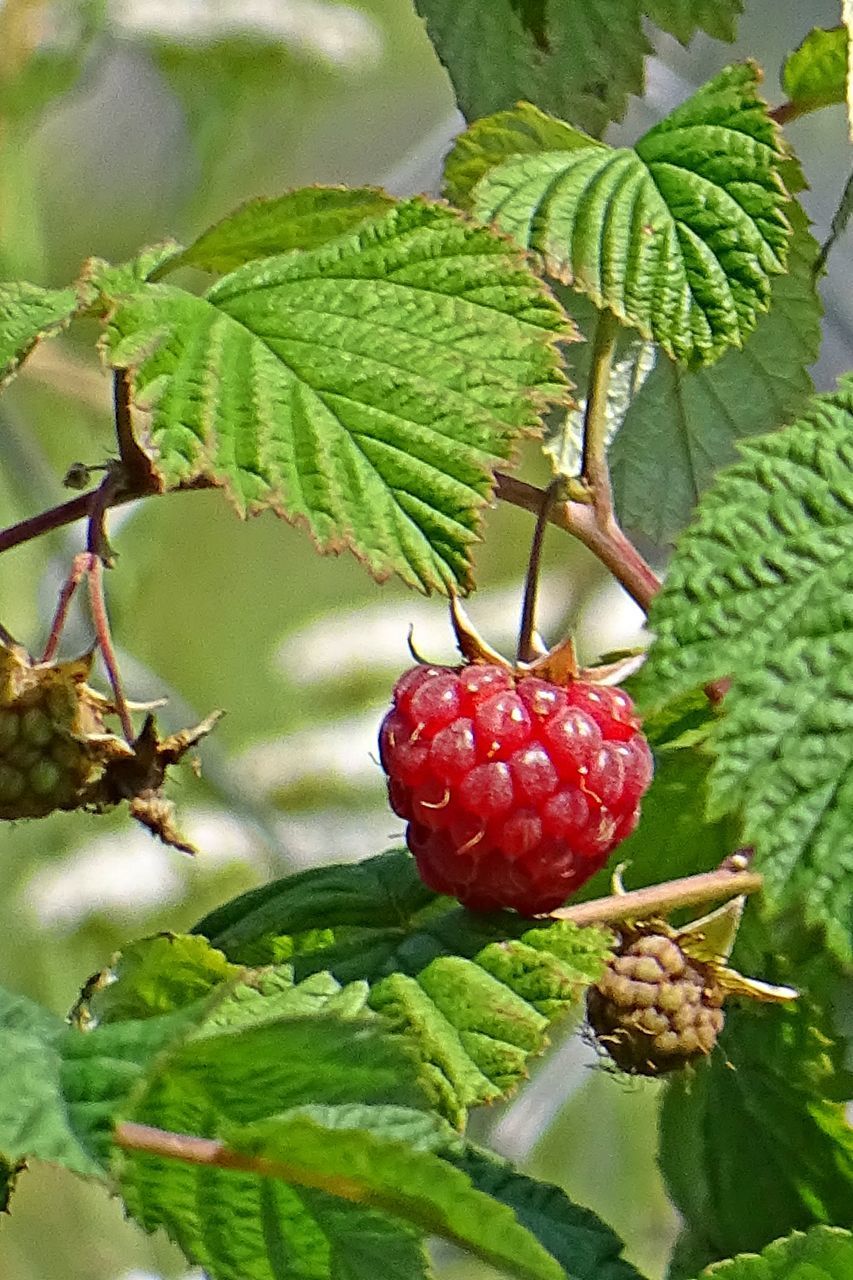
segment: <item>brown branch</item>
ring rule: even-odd
[[[186,1163],[279,1178],[300,1185],[320,1189],[355,1203],[364,1203],[371,1199],[370,1192],[356,1181],[336,1175],[317,1173],[300,1165],[235,1151],[219,1141],[165,1130],[129,1121],[118,1123],[114,1132],[115,1142],[123,1149],[182,1161]]]
[[[94,489],[0,531],[0,553],[81,519],[89,516],[98,491]]]
[[[665,917],[678,908],[696,906],[712,901],[757,892],[762,888],[763,878],[759,873],[746,870],[734,870],[725,864],[716,870],[609,896],[553,911],[547,918],[567,920],[579,925],[610,924],[634,919],[639,920],[657,916]]]
[[[113,694],[115,708],[122,727],[122,731],[127,742],[131,745],[135,738],[133,725],[120,674],[118,662],[112,642],[109,620],[103,588],[103,560],[99,554],[90,555],[90,564],[87,575],[89,590],[90,606],[99,648]]]
[[[567,501],[553,505],[548,517],[549,521],[574,536],[599,559],[646,613],[661,584],[658,577],[619,527],[613,521],[605,529],[599,525],[592,506],[575,501]],[[497,498],[537,514],[541,509],[544,491],[536,486],[502,473],[497,473]]]

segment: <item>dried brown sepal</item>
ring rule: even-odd
[[[175,825],[174,805],[160,792],[169,766],[176,764],[211,731],[223,713],[216,710],[198,725],[179,731],[161,740],[153,715],[149,714],[127,757],[111,761],[83,801],[86,807],[98,810],[111,807],[123,800],[128,801],[131,815],[167,844],[191,854],[197,851],[181,834]]]

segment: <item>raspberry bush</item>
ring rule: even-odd
[[[850,570],[853,541],[853,382],[814,388],[821,329],[820,283],[853,208],[849,182],[820,247],[802,202],[820,174],[799,117],[836,108],[849,116],[847,4],[835,25],[809,31],[780,67],[782,101],[756,62],[725,57],[743,8],[757,30],[765,0],[397,0],[464,115],[429,181],[350,187],[320,183],[261,197],[279,154],[267,130],[320,72],[304,53],[371,58],[370,16],[390,3],[246,6],[158,6],[11,0],[0,6],[0,484],[3,558],[0,640],[0,955],[0,1270],[4,1280],[200,1273],[212,1280],[475,1280],[483,1268],[528,1280],[836,1280],[853,1274],[853,1141],[849,1121],[853,887]],[[127,194],[156,243],[138,250],[94,233],[73,259],[59,246],[57,185],[68,168],[43,161],[83,97],[119,80],[138,96],[145,66],[183,109],[199,189],[166,215]],[[351,552],[368,585],[443,597],[440,633],[397,625],[395,665],[382,664],[387,632],[342,607],[350,570],[313,554]],[[651,64],[701,34],[716,60],[708,80],[639,129],[613,134]],[[134,840],[167,887],[198,877],[193,899],[143,911]],[[288,698],[275,701],[266,648],[274,626],[323,610],[332,622],[289,637],[277,656]],[[197,725],[146,666],[159,635],[178,692],[216,707]],[[262,851],[271,879],[221,860],[223,834]],[[342,721],[338,776],[313,760],[323,718]],[[502,656],[507,605],[491,580],[504,573],[520,600],[515,657]],[[239,516],[277,514],[233,552],[219,490]],[[118,1198],[137,1244],[101,1225],[97,1196]],[[634,649],[616,624],[620,589],[647,623]],[[244,157],[254,171],[231,214],[221,198]],[[278,754],[262,737],[282,717],[299,724]],[[351,834],[370,817],[392,847]],[[293,831],[315,854],[288,864]],[[52,475],[72,493],[42,491]]]

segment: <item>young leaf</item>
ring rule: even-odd
[[[342,982],[362,977],[372,983],[370,1003],[411,1040],[423,1061],[422,1078],[436,1107],[458,1124],[463,1124],[467,1108],[502,1097],[526,1076],[528,1059],[545,1049],[549,1024],[576,1003],[586,985],[597,977],[612,942],[609,933],[559,923],[531,928],[529,922],[511,912],[476,917],[423,889],[408,852],[393,851],[351,867],[323,867],[251,892],[194,926],[234,960],[256,963],[290,958],[298,975],[328,969]]]
[[[149,284],[102,300],[109,317],[103,346],[111,366],[131,369],[139,437],[164,488],[209,484],[225,488],[242,514],[270,508],[289,519],[304,521],[321,551],[352,549],[378,579],[396,571],[408,583],[426,591],[470,584],[469,553],[494,484],[493,466],[511,456],[518,435],[537,426],[543,405],[567,394],[554,343],[572,336],[571,325],[517,252],[488,230],[467,224],[447,208],[416,199],[399,205],[383,219],[317,249],[262,259],[225,276],[202,298],[163,284]]]
[[[0,283],[0,387],[9,382],[32,349],[44,338],[54,336],[67,327],[80,305],[76,291],[71,288],[60,290],[48,289],[26,282]]]
[[[486,173],[472,193],[473,211],[483,221],[493,221],[521,244],[542,254],[547,272],[570,283],[663,347],[673,358],[693,366],[713,363],[730,346],[741,346],[770,302],[771,276],[784,272],[791,229],[785,215],[786,194],[780,173],[783,160],[774,124],[757,95],[758,71],[752,64],[740,64],[723,71],[639,140],[634,148],[612,148],[575,137],[572,147],[509,158]]]
[[[639,0],[563,0],[558,6],[538,0],[494,0],[485,8],[480,0],[416,0],[416,8],[425,21],[427,32],[452,81],[460,109],[469,120],[509,107],[523,97],[595,134],[624,114],[629,94],[642,92],[645,56],[651,49],[642,30]]]
[[[368,220],[385,215],[394,204],[393,198],[376,188],[316,187],[297,189],[275,199],[256,199],[246,203],[207,230],[168,264],[169,271],[181,266],[191,266],[218,273],[230,271],[250,261],[295,250],[310,250],[355,229]]]
[[[624,525],[647,536],[659,545],[671,541],[688,522],[696,502],[721,466],[733,459],[738,439],[777,428],[800,412],[813,388],[808,370],[819,353],[821,305],[815,279],[817,247],[800,206],[792,201],[785,210],[794,228],[787,273],[773,279],[769,311],[762,315],[741,349],[729,350],[713,367],[685,371],[661,352],[627,409],[610,450],[611,475],[619,518]]]
[[[786,57],[782,67],[781,84],[790,102],[793,113],[799,115],[827,106],[845,102],[848,34],[844,25],[829,29],[813,28],[798,47]]]
[[[779,970],[770,955],[750,958],[750,967],[768,977],[793,977],[803,993],[792,1005],[760,1005],[750,1001],[728,1007],[718,1052],[697,1067],[691,1079],[675,1077],[667,1087],[661,1117],[661,1165],[670,1193],[692,1234],[694,1245],[716,1259],[741,1251],[761,1249],[778,1235],[818,1223],[848,1226],[853,1222],[853,1134],[839,1099],[849,1096],[850,1078],[843,1066],[844,1044],[837,1037],[831,1021],[827,967],[806,963]],[[778,929],[772,936],[774,948],[779,945]],[[797,924],[794,937],[803,938]]]
[[[853,423],[853,381],[847,378],[835,394],[815,397],[807,414],[790,428],[742,444],[743,460],[720,475],[679,544],[664,587],[649,618],[657,637],[637,685],[647,704],[659,704],[681,691],[723,676],[733,677],[721,720],[710,741],[718,758],[711,776],[711,815],[742,812],[744,840],[755,845],[767,897],[774,908],[804,909],[806,923],[823,925],[830,945],[841,957],[853,955],[853,836],[853,734],[849,711],[850,624],[848,619],[853,539],[850,440]]]
[[[519,1220],[559,1262],[572,1280],[643,1280],[639,1272],[621,1256],[623,1243],[614,1232],[591,1211],[570,1201],[561,1189],[520,1173],[493,1153],[467,1142],[462,1149],[445,1151],[444,1156],[467,1174],[477,1188],[512,1208]]]
[[[181,1009],[208,995],[219,986],[240,976],[240,968],[228,963],[223,954],[213,948],[202,938],[169,934],[164,934],[131,943],[112,959],[110,966],[88,982],[74,1013],[83,1028],[95,1021],[99,1027],[114,1022],[151,1018]]]
[[[718,1263],[702,1274],[709,1280],[846,1280],[853,1272],[853,1235],[841,1229],[828,1227],[815,1227],[805,1233],[795,1232],[770,1244],[757,1256],[750,1254],[737,1257]]]

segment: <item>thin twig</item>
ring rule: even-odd
[[[725,866],[715,870],[598,899],[553,911],[548,918],[567,920],[579,925],[608,924],[636,919],[640,920],[658,916],[665,917],[678,908],[695,906],[716,900],[754,893],[762,889],[763,879],[759,873],[746,870],[732,870]]]
[[[135,737],[133,725],[121,679],[118,663],[113,646],[103,587],[103,561],[99,555],[93,555],[87,577],[89,589],[90,605],[98,643],[113,694],[116,711],[119,718],[124,736],[128,743],[133,743]]]
[[[620,325],[611,311],[604,308],[599,314],[593,338],[591,364],[583,426],[581,477],[589,487],[598,524],[604,529],[613,521],[613,501],[607,457],[608,432],[607,400],[614,354]]]
[[[560,478],[555,478],[543,493],[532,538],[525,583],[517,652],[518,662],[532,662],[537,655],[534,643],[535,621],[542,552],[545,532],[550,516],[551,509],[560,490],[561,482]]]
[[[88,551],[75,556],[70,570],[61,589],[48,637],[40,661],[44,663],[51,662],[55,655],[67,618],[68,611],[73,597],[80,582],[90,569],[92,557]]]
[[[574,536],[602,562],[643,610],[647,612],[651,601],[661,586],[659,578],[615,522],[605,529],[599,526],[592,507],[576,501],[557,502],[552,506],[548,516],[549,521]],[[538,514],[541,508],[544,491],[536,486],[502,473],[497,473],[497,498]]]

